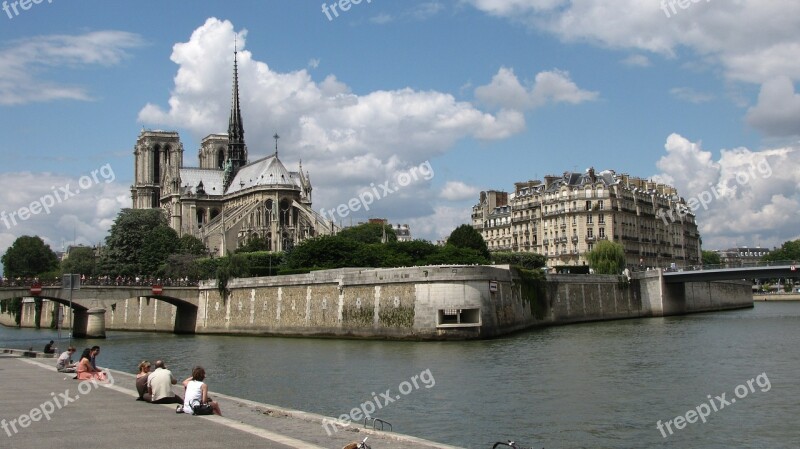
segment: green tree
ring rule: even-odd
[[[489,263],[489,259],[480,251],[472,248],[460,247],[451,244],[447,244],[439,248],[437,252],[427,257],[425,261],[425,265],[471,265],[478,264],[483,265]]]
[[[113,276],[118,274],[131,276],[140,274],[145,275],[155,275],[166,261],[169,255],[176,252],[179,247],[179,239],[176,232],[168,227],[166,217],[160,209],[124,209],[118,214],[106,240],[106,246],[101,259],[101,268],[102,272]]]
[[[81,275],[91,276],[95,274],[96,260],[94,249],[89,247],[76,247],[71,250],[67,258],[61,262],[61,266],[62,272],[64,273],[83,274]]]
[[[290,269],[311,268],[336,268],[352,266],[359,266],[354,264],[356,260],[353,256],[360,250],[364,243],[347,238],[342,238],[338,236],[322,236],[306,240],[285,254],[284,268]]]
[[[515,265],[529,270],[541,268],[546,265],[546,256],[539,254],[523,252],[495,252],[491,254],[494,264],[504,264]]]
[[[391,226],[378,223],[365,223],[359,225],[343,229],[336,235],[341,238],[345,238],[368,244],[373,243],[382,243],[384,234],[385,233],[387,243],[397,241],[397,237]]]
[[[4,276],[8,278],[25,277],[35,277],[39,275],[57,270],[59,266],[58,258],[49,246],[38,236],[22,236],[17,238],[0,259],[4,267]]]
[[[447,244],[462,248],[470,248],[478,251],[486,260],[490,260],[491,258],[487,245],[479,231],[467,224],[463,224],[452,231],[447,241]]]
[[[178,245],[180,253],[185,254],[199,256],[203,256],[207,255],[207,249],[203,242],[199,239],[189,234],[184,234],[179,240],[179,245]]]
[[[624,249],[621,244],[607,240],[601,240],[595,245],[593,250],[589,252],[586,256],[589,262],[590,266],[596,274],[621,274],[625,266],[625,260]]]
[[[236,249],[234,253],[247,253],[269,251],[270,246],[270,242],[266,238],[260,237],[255,237],[248,239],[246,243],[242,246]]]
[[[710,251],[702,250],[702,259],[703,265],[721,265],[721,259],[719,253],[715,251]]]
[[[774,250],[762,258],[763,261],[773,262],[782,261],[796,261],[800,260],[800,239],[797,240],[784,242],[780,248]]]

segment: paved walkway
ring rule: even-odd
[[[136,395],[133,375],[112,370],[113,383],[77,382],[71,375],[55,372],[53,359],[35,359],[0,353],[0,447],[18,449],[66,447],[73,448],[109,448],[120,449],[153,447],[191,447],[196,449],[232,446],[239,448],[285,448],[312,449],[323,448],[338,449],[353,441],[360,441],[366,436],[373,449],[437,448],[450,449],[454,447],[403,435],[360,428],[356,423],[329,436],[322,426],[323,416],[258,403],[210,392],[220,403],[224,417],[175,414],[175,405],[155,405],[135,400]]]

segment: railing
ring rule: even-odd
[[[80,281],[81,286],[123,286],[130,287],[135,286],[148,287],[154,285],[160,285],[168,287],[184,287],[197,286],[200,282],[196,279],[181,279],[146,277],[104,277],[99,278],[95,277],[89,277]],[[47,279],[29,278],[7,279],[3,278],[0,282],[0,287],[29,287],[35,284],[45,287],[62,287],[62,279]]]
[[[723,269],[746,268],[773,267],[790,266],[796,266],[798,261],[753,261],[755,262],[740,261],[731,263],[711,265],[697,265],[683,268],[684,271],[692,271],[715,270]],[[799,272],[797,276],[800,276]]]

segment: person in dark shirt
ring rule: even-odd
[[[47,354],[53,354],[57,351],[56,350],[53,346],[54,345],[54,341],[52,340],[47,344],[45,346],[43,352]]]

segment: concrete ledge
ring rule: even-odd
[[[57,358],[58,354],[48,354],[41,352],[25,350],[4,348],[0,348],[0,353],[14,355],[22,357],[35,358]]]

